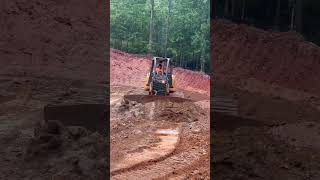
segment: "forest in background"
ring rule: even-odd
[[[175,66],[182,67],[188,69],[200,71],[208,73],[210,69],[209,62],[210,64],[210,0],[201,0],[197,1],[191,0],[110,0],[110,44],[112,48],[121,50],[126,52],[140,54],[151,54],[155,56],[159,56],[172,58]]]
[[[212,0],[211,7],[211,17],[214,19],[218,19],[225,18],[237,23],[243,23],[267,30],[280,31],[288,31],[293,30],[300,33],[309,41],[313,42],[318,45],[320,45],[320,0]]]

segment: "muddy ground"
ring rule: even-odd
[[[186,70],[179,69],[177,75],[177,82],[178,90],[169,97],[160,97],[148,96],[148,92],[143,91],[143,80],[149,69],[150,61],[145,57],[139,57],[113,50],[111,52],[111,66],[110,109],[111,114],[110,123],[110,136],[111,140],[110,144],[111,152],[110,167],[111,179],[209,179],[210,150],[209,149],[210,136],[209,111],[210,111],[209,92],[205,88],[209,87],[209,80],[206,75]],[[190,83],[190,77],[194,78],[194,82],[200,85],[197,91],[195,86],[187,88],[186,84]],[[198,76],[199,81],[195,82]]]
[[[224,21],[216,21],[213,25],[215,35],[213,38],[216,45],[213,49],[216,69],[212,79],[213,97],[222,96],[233,98],[238,105],[238,115],[213,112],[211,122],[214,129],[211,129],[213,144],[212,152],[213,164],[211,164],[213,175],[216,179],[263,179],[268,180],[275,179],[310,179],[315,180],[320,179],[320,158],[319,151],[320,123],[319,94],[314,79],[319,78],[318,73],[314,68],[318,66],[319,62],[320,48],[313,44],[303,40],[301,36],[294,32],[282,33],[268,32],[244,25],[239,25]]]
[[[213,139],[214,146],[212,150],[213,160],[212,168],[214,177],[218,179],[319,179],[319,163],[320,157],[318,152],[319,150],[320,126],[319,120],[320,112],[316,107],[309,104],[297,101],[291,101],[279,96],[273,96],[264,92],[251,92],[245,89],[238,89],[229,85],[230,89],[226,91],[227,84],[222,85],[216,82],[216,94],[220,93],[231,96],[238,100],[239,112],[239,116],[225,115],[227,114],[213,112],[212,117],[212,124],[213,128],[211,133],[214,134]]]
[[[0,136],[1,146],[0,157],[1,170],[0,179],[103,179],[107,177],[108,160],[106,149],[108,141],[101,133],[97,132],[93,129],[89,130],[85,123],[91,119],[81,119],[79,116],[80,111],[73,112],[72,117],[64,121],[60,118],[49,118],[45,119],[44,108],[49,104],[79,105],[81,106],[99,103],[104,104],[105,94],[102,92],[106,85],[97,83],[68,79],[51,79],[47,77],[13,76],[6,76],[2,75],[0,83],[1,87]],[[103,119],[99,118],[100,124],[103,124]]]
[[[83,109],[90,109],[98,104],[102,105],[106,103],[108,91],[107,81],[108,77],[108,50],[106,46],[108,29],[107,25],[106,2],[101,0],[80,3],[76,1],[24,0],[5,0],[0,2],[0,137],[1,148],[0,153],[0,179],[106,179],[108,167],[107,146],[109,141],[100,133],[90,127],[88,122],[97,123],[97,115],[83,114]],[[55,105],[63,105],[58,110],[61,117],[54,117],[43,112],[48,104]],[[62,116],[66,109],[72,109],[66,118]],[[53,108],[48,108],[48,112],[53,112]],[[106,123],[102,117],[100,123]]]

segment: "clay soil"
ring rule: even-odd
[[[5,0],[0,3],[0,110],[0,141],[1,145],[0,156],[0,179],[107,179],[108,159],[106,149],[108,142],[101,134],[82,126],[71,125],[65,122],[61,122],[57,119],[44,121],[44,107],[49,104],[86,104],[105,103],[108,75],[107,68],[108,58],[106,46],[107,20],[104,1],[96,1],[80,3],[75,1],[61,1],[15,0],[11,1]]]
[[[263,179],[268,180],[275,179],[320,179],[320,166],[319,145],[320,131],[319,88],[316,79],[320,78],[318,69],[320,61],[320,47],[306,41],[298,34],[294,32],[268,32],[244,25],[239,25],[226,21],[219,20],[212,23],[213,60],[214,68],[212,88],[214,96],[228,96],[238,101],[238,115],[234,116],[213,112],[211,121],[213,126],[212,130],[214,146],[212,150],[213,160],[212,168],[214,178],[219,179]]]
[[[111,121],[110,119],[111,156],[110,163],[111,179],[209,179],[209,171],[210,155],[209,147],[210,137],[209,132],[210,128],[209,119],[209,85],[210,81],[208,75],[183,69],[174,69],[174,73],[177,77],[177,92],[167,97],[161,97],[149,96],[143,89],[144,78],[150,67],[151,58],[146,56],[141,56],[129,54],[115,50],[111,50],[110,103]]]

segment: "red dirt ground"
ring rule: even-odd
[[[215,125],[211,130],[214,134],[214,147],[211,151],[213,158],[212,168],[214,178],[219,179],[277,180],[282,179],[289,179],[293,180],[308,179],[316,180],[320,179],[319,154],[319,145],[318,140],[320,136],[319,130],[320,104],[319,92],[320,86],[317,82],[320,78],[320,47],[306,41],[298,34],[294,32],[271,32],[244,25],[240,25],[224,20],[212,21],[212,61],[214,69],[212,82],[213,96],[230,96],[238,101],[238,115],[234,116],[213,112],[210,123]]]
[[[311,93],[320,94],[320,83],[317,83],[320,76],[320,48],[314,44],[304,40],[302,36],[294,32],[269,32],[245,25],[238,25],[224,20],[212,21],[211,27],[213,32],[212,41],[212,60],[215,74],[222,74],[226,76],[231,76],[237,79],[243,79],[254,78],[260,81],[270,84],[274,84],[293,89],[306,91]]]
[[[129,54],[117,50],[111,49],[110,70],[110,106],[111,116],[110,120],[111,156],[110,163],[111,175],[111,179],[202,179],[209,179],[209,145],[210,141],[209,106],[210,80],[208,75],[179,68],[174,68],[173,72],[176,76],[177,90],[174,94],[178,93],[183,94],[184,98],[178,97],[164,97],[144,96],[147,92],[143,91],[144,79],[149,70],[152,57],[148,56]],[[159,138],[156,132],[158,131],[177,132],[175,135],[165,134]]]
[[[104,103],[106,99],[107,82],[109,73],[107,68],[108,58],[107,36],[109,28],[106,13],[106,1],[102,0],[81,2],[74,0],[67,1],[55,0],[2,0],[0,4],[0,141],[1,145],[0,154],[0,179],[38,179],[49,180],[56,179],[103,180],[107,179],[108,159],[106,148],[108,144],[107,139],[98,133],[91,132],[81,127],[69,127],[52,123],[50,129],[44,121],[44,108],[47,104],[68,102],[72,104],[91,103]],[[70,135],[77,138],[70,140]],[[93,121],[89,117],[88,122]],[[37,126],[40,122],[43,126]]]

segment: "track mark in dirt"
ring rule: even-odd
[[[117,180],[128,180],[137,179],[141,180],[158,179],[169,179],[171,176],[171,179],[179,179],[183,177],[184,177],[184,169],[186,169],[191,166],[192,166],[192,164],[200,160],[202,160],[202,158],[208,158],[208,155],[204,154],[203,154],[197,149],[191,149],[191,150],[183,152],[175,153],[161,161],[156,162],[158,163],[153,163],[147,164],[147,167],[136,167],[138,168],[131,170],[133,171],[126,171],[122,173],[118,174],[112,176],[112,179]],[[180,170],[182,171],[180,175],[172,177],[173,173]]]
[[[160,142],[146,148],[139,152],[135,152],[130,154],[127,154],[121,161],[117,163],[112,167],[112,164],[111,167],[111,174],[115,175],[129,170],[144,163],[144,162],[155,161],[159,160],[168,156],[174,151],[179,141],[180,127],[173,129],[158,129],[155,133],[156,137],[160,139]]]

